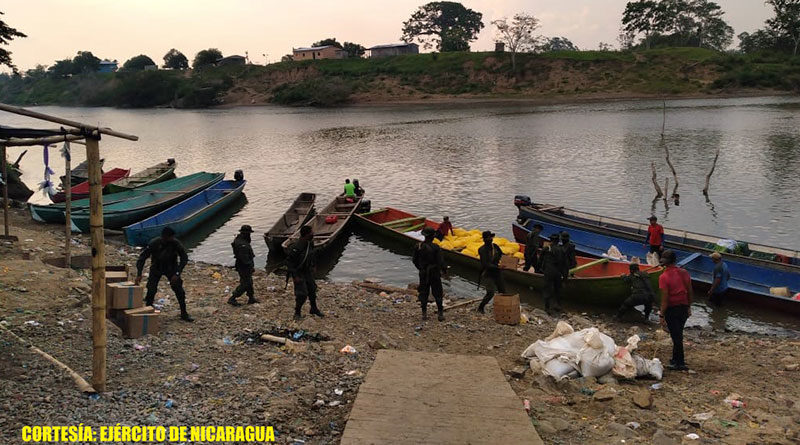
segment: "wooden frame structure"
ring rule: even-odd
[[[84,140],[88,164],[90,195],[90,229],[92,264],[92,338],[93,345],[92,366],[92,385],[95,391],[103,393],[106,389],[106,347],[107,337],[105,317],[106,308],[105,289],[105,252],[103,222],[102,191],[99,144],[102,135],[106,135],[134,141],[138,140],[137,136],[114,131],[109,128],[103,128],[18,107],[0,103],[0,111],[4,111],[62,125],[59,129],[51,130],[54,136],[0,139],[0,152],[4,182],[3,189],[3,208],[5,220],[4,233],[9,237],[8,196],[8,180],[6,174],[6,155],[7,147],[29,146],[44,146],[55,143]],[[67,271],[70,267],[69,248],[71,233],[69,226],[69,203],[66,210],[67,222],[67,237],[65,249]],[[72,196],[67,194],[67,204]],[[68,175],[70,165],[67,160]]]

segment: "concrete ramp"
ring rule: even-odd
[[[342,445],[393,444],[402,443],[419,444],[543,444],[524,409],[523,405],[504,377],[495,358],[486,356],[471,356],[386,350],[380,350],[373,365],[360,388],[341,440]]]

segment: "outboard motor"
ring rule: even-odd
[[[371,211],[371,201],[366,199],[362,199],[359,206],[358,212],[361,213],[366,213]]]
[[[514,205],[519,208],[519,207],[524,206],[529,206],[533,203],[532,202],[530,197],[526,195],[516,195],[514,198]]]
[[[234,180],[238,182],[240,182],[244,180],[243,170],[239,169],[234,172]]]

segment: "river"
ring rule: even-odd
[[[509,238],[516,210],[512,203],[514,194],[528,194],[536,200],[606,215],[644,221],[653,211],[665,226],[800,249],[796,229],[800,214],[797,191],[800,166],[800,97],[766,97],[762,98],[678,100],[666,101],[665,140],[679,179],[680,206],[654,200],[650,162],[655,162],[660,185],[671,175],[660,138],[664,113],[662,101],[632,101],[543,106],[525,104],[377,106],[325,109],[262,107],[202,110],[78,108],[40,107],[41,111],[81,121],[105,125],[141,137],[137,143],[107,137],[100,142],[106,168],[123,167],[136,171],[172,156],[178,161],[178,175],[204,170],[225,172],[231,178],[235,169],[245,170],[247,200],[228,210],[218,223],[186,240],[194,260],[232,265],[231,242],[240,225],[251,224],[256,230],[253,243],[259,265],[264,265],[267,249],[261,237],[301,191],[317,192],[319,208],[341,190],[344,178],[359,179],[374,207],[391,206],[436,219],[447,214],[457,227],[489,229]],[[389,284],[404,286],[415,279],[415,271],[406,252],[354,232],[323,266],[324,278],[340,282],[374,276]],[[796,321],[776,314],[754,316],[752,308],[733,305],[717,312],[698,304],[696,323],[719,323],[731,329],[771,332],[797,328]],[[22,163],[25,180],[32,186],[42,179],[43,165],[40,150],[31,150]],[[463,273],[446,281],[446,291],[461,296],[478,296],[474,277]],[[701,192],[717,148],[721,151],[707,200]],[[24,118],[6,115],[3,125],[42,125]],[[57,175],[63,174],[63,162],[53,153],[50,162]],[[524,292],[523,299],[541,305],[537,297]],[[83,153],[75,149],[75,162],[85,159]],[[13,159],[20,150],[14,148],[8,156]],[[33,200],[47,201],[38,193]]]

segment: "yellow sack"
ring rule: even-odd
[[[453,250],[453,244],[449,241],[445,240],[439,244],[442,249],[451,250]]]
[[[463,238],[459,238],[451,242],[453,248],[463,248],[467,246],[467,240]]]
[[[494,243],[498,245],[499,247],[503,247],[505,245],[509,243],[510,242],[506,239],[504,238],[495,238],[494,241]]]
[[[467,231],[461,228],[454,228],[453,231],[456,237],[461,237],[467,235],[468,233]]]
[[[508,255],[512,255],[519,252],[519,245],[515,243],[510,243],[499,247],[503,253],[504,254]]]
[[[477,253],[479,248],[483,245],[483,243],[477,242],[471,242],[467,244],[466,248],[469,250],[471,250]]]
[[[474,236],[475,235],[481,236],[482,234],[483,233],[479,230],[475,229],[468,231],[469,234]]]
[[[521,260],[524,260],[524,254],[521,252],[517,252],[513,254],[514,257]]]
[[[439,245],[441,245],[442,242],[437,238],[434,238],[433,243]]]

